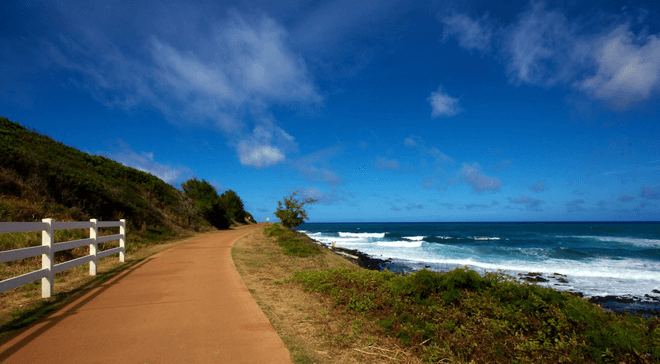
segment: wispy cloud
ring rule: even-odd
[[[153,152],[144,152],[138,153],[133,151],[127,144],[120,142],[121,152],[106,155],[110,158],[117,161],[126,166],[134,168],[151,174],[174,186],[178,182],[182,182],[182,179],[192,174],[192,171],[186,167],[174,167],[169,165],[156,162]]]
[[[484,191],[499,192],[501,184],[501,182],[498,178],[486,176],[486,175],[482,173],[481,168],[476,162],[471,165],[463,163],[462,169],[458,172],[458,177],[460,181],[469,185],[475,192],[480,193]]]
[[[324,192],[319,189],[315,187],[310,187],[297,190],[302,198],[310,198],[315,199],[321,204],[328,205],[332,205],[338,202],[347,201],[346,197],[341,195],[336,192]]]
[[[504,47],[504,51],[508,58],[507,71],[512,82],[548,86],[554,85],[559,82],[567,82],[577,75],[582,68],[590,51],[586,42],[578,36],[576,26],[570,23],[563,14],[557,11],[547,10],[543,2],[536,2],[531,4],[530,9],[522,14],[516,23],[504,31],[507,35]]]
[[[313,182],[320,182],[333,187],[341,185],[345,183],[339,174],[329,167],[329,162],[331,158],[342,151],[342,145],[336,145],[336,146],[325,148],[297,159],[290,162],[290,165],[295,169],[299,171],[303,177]]]
[[[480,19],[474,20],[463,14],[455,14],[442,18],[443,27],[443,41],[446,41],[448,38],[455,37],[462,48],[469,50],[477,50],[483,52],[488,52],[491,47],[493,31],[493,27],[486,16]]]
[[[587,202],[583,199],[577,199],[568,202],[565,204],[568,212],[574,212],[585,211],[586,209],[583,205]]]
[[[516,198],[508,198],[508,201],[513,204],[520,205],[524,206],[524,209],[530,211],[542,211],[541,205],[545,203],[544,201],[526,196],[521,196]]]
[[[625,195],[621,195],[618,199],[618,201],[626,203],[634,200],[635,198],[633,196],[627,195],[623,194]]]
[[[399,206],[392,204],[391,203],[390,210],[395,211],[400,211],[404,210],[409,211],[418,210],[422,210],[426,208],[426,206],[422,204],[413,203],[408,201],[405,201],[403,205]]]
[[[429,102],[432,108],[432,117],[449,117],[454,116],[458,114],[463,111],[459,104],[459,100],[451,96],[443,90],[442,86],[440,86],[437,91],[432,92],[428,99]]]
[[[498,202],[494,200],[489,204],[483,204],[471,203],[464,205],[464,209],[468,210],[475,209],[485,209],[499,205],[499,202]]]
[[[660,186],[649,187],[647,186],[643,186],[641,192],[641,197],[642,197],[646,199],[660,199]]]
[[[499,172],[503,170],[511,169],[514,165],[512,161],[507,159],[508,160],[502,160],[489,167],[495,172]]]
[[[389,159],[382,157],[378,156],[380,157],[377,157],[373,165],[375,169],[387,170],[398,171],[400,168],[400,164],[398,160],[394,159]]]
[[[287,48],[285,30],[272,19],[264,16],[247,20],[235,11],[220,25],[213,27],[209,34],[198,34],[194,46],[184,49],[153,36],[140,50],[146,57],[137,58],[123,52],[104,37],[86,37],[77,42],[65,37],[56,42],[47,43],[47,51],[55,68],[71,72],[73,82],[108,107],[120,107],[126,109],[144,105],[156,108],[170,119],[193,123],[210,124],[224,133],[229,144],[234,147],[242,164],[259,168],[283,162],[287,154],[298,149],[294,139],[277,125],[270,111],[271,106],[279,104],[302,103],[316,103],[321,101],[303,60]]]
[[[423,144],[422,143],[421,137],[417,136],[411,136],[404,139],[404,146],[410,148],[414,148],[419,146]]]
[[[545,189],[545,181],[542,179],[538,181],[533,185],[529,188],[532,192],[539,193],[544,191]]]
[[[474,19],[464,14],[457,14],[441,19],[445,26],[443,38],[456,37],[460,46],[466,49],[484,51],[491,40],[493,34],[502,34],[502,39],[497,48],[498,57],[503,61],[510,82],[514,84],[526,84],[546,87],[563,86],[579,90],[593,98],[602,100],[617,108],[628,108],[636,102],[648,99],[660,89],[660,34],[648,34],[648,29],[636,34],[632,31],[630,23],[620,21],[607,27],[608,31],[591,33],[585,32],[586,27],[578,21],[568,19],[561,11],[548,9],[543,1],[532,1],[528,9],[520,14],[515,22],[506,27],[494,28],[487,18]]]

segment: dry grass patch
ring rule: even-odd
[[[335,307],[332,301],[325,295],[305,291],[301,284],[296,282],[281,283],[293,276],[294,271],[316,271],[337,268],[362,269],[322,247],[321,253],[302,258],[284,254],[273,238],[268,237],[261,231],[254,231],[236,242],[232,251],[233,260],[246,285],[258,304],[269,319],[291,353],[291,359],[296,363],[381,363],[385,362],[418,363],[418,359],[407,356],[405,351],[398,346],[398,342],[389,337],[375,336],[369,322]]]

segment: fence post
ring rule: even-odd
[[[94,241],[89,245],[90,251],[90,255],[94,257],[92,259],[90,262],[89,268],[90,275],[95,276],[97,273],[97,240],[98,232],[97,223],[97,219],[90,219],[90,222],[92,222],[92,226],[90,229],[90,237]]]
[[[42,298],[47,298],[52,296],[53,290],[53,250],[54,236],[52,226],[53,219],[48,218],[42,220],[46,225],[42,233],[42,246],[47,246],[46,251],[42,255],[42,269],[47,269],[48,271],[46,277],[42,277]]]
[[[124,219],[120,219],[121,224],[119,228],[119,234],[123,236],[119,239],[119,245],[122,249],[122,250],[119,254],[119,258],[120,262],[125,262],[125,253],[126,233],[126,220]]]

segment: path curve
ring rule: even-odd
[[[268,320],[253,299],[237,272],[231,256],[231,248],[236,240],[261,227],[257,225],[235,230],[224,231],[192,240],[152,256],[99,286],[39,321],[0,346],[0,360],[4,363],[241,363],[291,363],[288,351]]]

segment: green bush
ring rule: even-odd
[[[411,351],[430,362],[446,359],[467,362],[538,363],[575,362],[660,363],[660,320],[653,318],[646,319],[636,316],[607,313],[587,301],[564,292],[529,284],[521,284],[500,273],[488,273],[483,276],[466,268],[459,268],[442,274],[424,270],[404,276],[386,272],[341,269],[313,272],[295,272],[289,282],[298,281],[308,290],[325,293],[337,307],[344,307],[348,317],[366,317],[372,319],[376,330],[399,339]]]
[[[225,208],[221,198],[213,186],[205,180],[198,181],[195,177],[185,182],[181,185],[182,189],[186,195],[192,199],[197,209],[210,224],[218,229],[225,229],[229,227],[231,223],[229,215]]]
[[[264,233],[269,236],[276,237],[279,246],[283,248],[284,254],[300,257],[307,257],[311,255],[318,254],[321,252],[318,246],[305,235],[283,227],[280,224],[276,223],[264,229]]]

